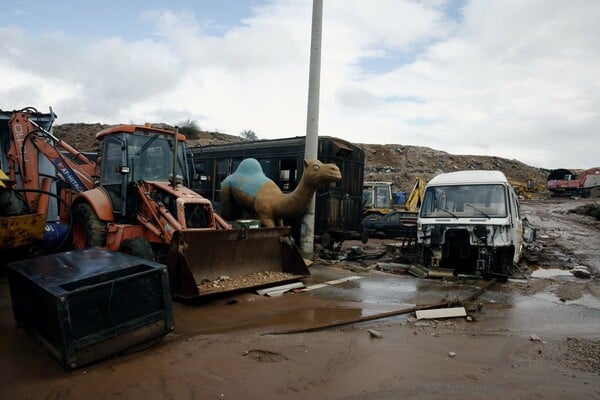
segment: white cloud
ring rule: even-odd
[[[488,154],[518,159],[539,167],[597,167],[600,123],[600,75],[598,68],[600,57],[600,3],[589,1],[531,0],[465,1],[458,21],[445,14],[445,0],[422,1],[380,0],[376,2],[329,0],[324,3],[320,132],[356,142],[417,144],[456,153]],[[305,134],[306,124],[311,7],[310,1],[280,0],[254,7],[252,15],[231,28],[214,31],[216,22],[199,13],[176,10],[140,10],[137,17],[154,26],[153,35],[133,40],[111,36],[89,42],[60,33],[59,26],[49,27],[51,33],[33,33],[16,26],[0,27],[0,108],[8,109],[31,105],[43,109],[51,104],[59,116],[58,122],[160,122],[177,123],[189,118],[197,120],[202,128],[235,134],[249,128],[265,139]]]

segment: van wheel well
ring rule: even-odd
[[[378,229],[375,233],[375,237],[379,238],[380,239],[385,239],[387,235],[386,235],[385,231],[379,230]]]

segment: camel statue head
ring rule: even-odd
[[[309,187],[317,188],[328,182],[341,180],[342,176],[340,171],[337,165],[332,163],[323,163],[318,160],[304,160],[304,169],[302,178]]]

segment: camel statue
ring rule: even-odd
[[[304,161],[304,172],[295,190],[290,193],[283,193],[275,183],[265,175],[259,162],[253,158],[247,158],[242,161],[234,173],[221,182],[221,215],[228,221],[240,216],[239,209],[254,213],[265,227],[283,226],[283,219],[295,216],[304,212],[308,205],[315,191],[322,185],[331,181],[339,181],[341,177],[341,172],[335,164],[324,164],[317,160]]]

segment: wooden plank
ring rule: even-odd
[[[301,282],[297,282],[293,283],[261,289],[256,291],[258,295],[266,295],[272,297],[278,296],[290,290],[294,289],[303,288],[305,285]]]
[[[420,310],[416,311],[416,316],[417,320],[422,319],[436,319],[458,317],[464,317],[467,315],[466,311],[464,307],[456,307],[452,308],[442,308],[426,310]]]
[[[324,283],[316,284],[308,286],[300,291],[309,291],[338,284],[342,283],[359,279],[363,278],[359,276],[351,276],[349,277],[343,278],[336,280],[329,281]]]

